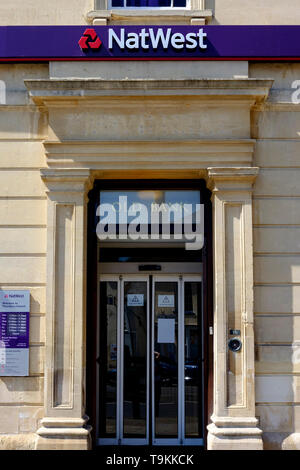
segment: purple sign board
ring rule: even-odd
[[[2,290],[0,293],[0,376],[29,376],[29,323],[30,301],[30,292],[23,290],[18,291]]]
[[[120,25],[114,26],[8,26],[0,27],[0,61],[43,61],[66,60],[300,60],[300,26],[229,26],[225,25],[197,26],[187,26],[173,25],[153,26]]]

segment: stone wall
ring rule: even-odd
[[[8,65],[0,64],[0,79],[6,83],[5,104],[0,104],[0,289],[29,289],[31,294],[30,310],[30,376],[25,378],[1,377],[0,382],[0,447],[17,448],[30,447],[34,446],[34,434],[43,415],[44,398],[43,393],[45,328],[46,238],[46,199],[45,188],[40,176],[40,168],[45,165],[44,149],[42,143],[47,117],[35,107],[29,104],[23,77],[44,77],[48,75],[48,65]],[[17,437],[5,438],[4,434],[16,434],[29,432],[27,441]]]
[[[254,64],[250,66],[250,77],[271,77],[275,79],[266,108],[253,112],[253,136],[257,141],[254,157],[255,163],[261,170],[254,188],[254,260],[256,356],[256,392],[257,414],[260,418],[260,425],[264,432],[265,448],[279,448],[289,434],[299,432],[300,424],[299,416],[300,410],[299,404],[300,341],[300,292],[299,288],[300,276],[300,211],[299,207],[300,187],[299,133],[300,123],[299,105],[292,104],[292,82],[300,77],[300,65],[293,63],[283,64]]]

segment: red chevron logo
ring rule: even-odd
[[[88,49],[97,50],[99,49],[102,43],[96,32],[93,28],[87,28],[84,32],[78,43],[80,47],[83,51],[87,51]]]

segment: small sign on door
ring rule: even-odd
[[[174,307],[175,305],[175,296],[173,295],[158,295],[158,307]]]
[[[165,319],[159,318],[158,321],[158,325],[157,342],[160,343],[175,343],[175,319]]]
[[[144,294],[128,294],[127,297],[127,306],[144,306]]]

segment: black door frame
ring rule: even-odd
[[[89,193],[87,229],[87,269],[86,276],[87,282],[86,286],[87,310],[86,333],[86,393],[85,397],[86,405],[86,413],[89,417],[89,423],[92,427],[91,435],[93,448],[95,446],[96,440],[97,396],[96,398],[97,356],[97,271],[98,257],[96,227],[98,220],[96,210],[99,204],[99,190],[119,190],[150,189],[155,190],[170,189],[187,190],[194,189],[201,190],[201,203],[204,203],[204,245],[202,253],[203,273],[203,318],[204,340],[204,388],[207,392],[204,397],[204,414],[205,418],[204,441],[205,449],[207,445],[207,436],[206,427],[209,423],[213,405],[213,337],[210,332],[213,325],[213,279],[212,224],[212,207],[210,199],[211,193],[206,187],[206,180],[152,179],[129,180],[95,180],[93,189]]]

